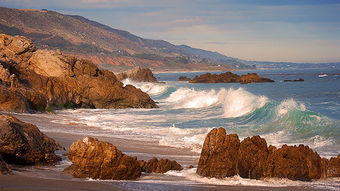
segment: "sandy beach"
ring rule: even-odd
[[[14,175],[4,176],[0,176],[0,190],[8,191],[31,190],[44,190],[48,191],[61,190],[90,190],[88,191],[100,190],[188,190],[201,191],[206,190],[294,190],[327,190],[327,188],[314,188],[310,186],[290,186],[278,187],[256,186],[230,185],[218,185],[208,184],[192,181],[179,176],[174,176],[170,174],[143,174],[139,180],[135,181],[99,181],[93,180],[77,179],[63,173],[62,169],[68,166],[69,162],[64,163],[67,157],[63,156],[63,161],[54,167],[13,167]],[[115,145],[124,152],[132,156],[136,156],[140,159],[147,160],[154,156],[161,158],[168,158],[172,160],[176,160],[184,167],[191,164],[195,166],[197,165],[198,154],[185,149],[161,146],[153,142],[136,141],[109,137],[96,137],[101,140],[110,142]],[[56,118],[56,114],[44,115],[26,115],[17,114],[16,117],[23,121],[32,123],[38,126],[58,126],[61,128],[90,128],[75,124],[63,125],[52,123],[48,117]],[[64,133],[48,132],[43,132],[58,142],[67,149],[59,153],[61,155],[67,152],[67,150],[71,143],[79,139],[83,138],[83,136]]]

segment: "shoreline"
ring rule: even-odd
[[[192,190],[196,191],[211,190],[274,190],[282,191],[289,190],[326,190],[319,188],[314,188],[313,185],[308,186],[304,185],[298,186],[286,186],[280,187],[241,185],[223,185],[207,183],[188,179],[183,176],[176,176],[171,173],[161,174],[153,174],[143,175],[138,181],[110,181],[77,179],[64,174],[60,168],[70,164],[64,164],[51,167],[18,167],[14,168],[14,175],[4,176],[0,176],[0,190],[9,190],[13,191],[25,189],[29,191],[32,190],[91,190],[138,190]],[[189,165],[197,166],[197,161],[199,156],[188,149],[183,149],[174,147],[162,146],[152,142],[129,140],[123,138],[103,137],[94,137],[100,140],[109,142],[115,145],[121,151],[131,156],[137,156],[139,160],[148,160],[154,156],[157,157],[167,158],[171,160],[177,160],[185,169]],[[39,127],[43,125],[48,126],[58,126],[61,128],[84,128],[80,125],[76,124],[56,124],[43,115],[17,114],[12,114],[20,120],[37,125]],[[42,130],[43,133],[59,142],[67,151],[71,143],[85,136],[58,132],[50,132]],[[49,114],[53,117],[57,117],[57,114]],[[65,162],[65,156],[63,156]]]

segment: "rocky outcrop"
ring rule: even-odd
[[[328,160],[329,159],[322,158],[322,176],[323,178],[330,177],[340,177],[340,155],[336,156],[338,157],[332,157],[332,158]]]
[[[303,82],[305,80],[301,78],[293,80],[284,80],[284,82]]]
[[[11,174],[11,170],[7,163],[3,160],[1,153],[0,155],[0,175],[4,175]]]
[[[134,68],[130,70],[120,73],[116,74],[118,80],[123,81],[121,80],[127,79],[127,78],[137,82],[157,82],[157,80],[154,76],[152,72],[149,68],[145,68],[137,66],[137,67]]]
[[[87,137],[82,140],[75,142],[70,146],[67,156],[72,161],[72,165],[64,171],[71,174],[75,177],[84,178],[104,179],[123,180],[135,180],[141,176],[141,171],[140,162],[135,158],[128,156],[124,154],[120,151],[113,145],[107,142],[98,141],[97,139]]]
[[[1,78],[3,86],[2,89],[19,89],[21,90],[3,90],[7,96],[0,96],[0,103],[5,102],[4,106],[0,105],[0,109],[21,111],[36,110],[42,107],[63,107],[66,105],[74,107],[95,108],[153,108],[157,106],[153,100],[145,93],[131,85],[124,87],[112,72],[98,69],[93,63],[70,56],[65,55],[58,51],[42,50],[37,50],[32,42],[25,37],[0,34],[0,68]],[[5,101],[9,97],[16,97],[15,100],[21,100],[16,106]],[[21,89],[29,90],[29,97],[24,93],[17,93],[25,90]],[[8,81],[8,75],[14,77]],[[25,102],[24,106],[17,106]],[[34,103],[39,102],[39,107]],[[39,95],[38,97],[32,95]]]
[[[260,179],[264,177],[264,172],[266,165],[267,159],[269,152],[267,145],[266,140],[262,138],[259,136],[255,136],[253,137],[244,139],[240,144],[239,153],[238,168],[238,172],[241,177],[246,178],[256,179]]]
[[[300,146],[291,146],[283,145],[282,147],[272,152],[269,156],[267,160],[267,165],[265,175],[267,177],[272,177],[287,178],[292,180],[296,180],[309,181],[313,179],[317,179],[321,178],[322,171],[321,164],[321,159],[319,155],[311,150],[308,146],[298,145]]]
[[[178,80],[181,81],[190,81],[191,79],[185,76],[180,76]]]
[[[233,176],[237,174],[238,155],[240,144],[237,134],[231,134],[227,135],[225,129],[220,128],[211,130],[205,139],[202,150],[198,165],[197,172],[200,176],[210,177],[221,178]]]
[[[148,161],[141,161],[141,167],[143,172],[152,173],[152,172],[157,173],[164,173],[170,170],[181,170],[183,169],[181,165],[175,161],[173,161],[166,159],[162,159],[158,160],[157,158],[153,158]]]
[[[286,178],[293,180],[309,181],[315,179],[330,177],[340,177],[340,156],[332,158],[330,160],[322,158],[315,152],[307,146],[302,145],[296,146],[291,146],[283,145],[280,149],[272,146],[267,147],[267,144],[265,140],[259,136],[250,137],[246,138],[240,143],[236,135],[232,134],[228,136],[223,128],[210,130],[205,140],[198,165],[197,174],[202,176],[219,178],[230,177],[239,174],[242,178],[260,179],[269,177]]]
[[[3,158],[7,163],[14,164],[34,165],[47,164],[53,164],[59,159],[55,153],[56,149],[57,150],[63,149],[56,141],[50,138],[45,135],[34,125],[23,122],[10,115],[0,115],[0,152]]]
[[[249,73],[245,75],[242,75],[240,76],[231,72],[227,72],[219,74],[214,74],[208,73],[196,76],[188,82],[191,83],[239,83],[244,84],[251,83],[274,82],[273,80],[266,78],[261,77],[259,76],[255,73]]]
[[[268,78],[264,78],[259,76],[258,74],[254,73],[249,73],[245,75],[241,75],[237,81],[238,82],[242,84],[255,83],[256,83],[273,82],[274,82],[274,81]]]

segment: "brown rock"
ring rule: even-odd
[[[195,167],[193,165],[189,165],[188,167],[187,165],[187,169],[191,169]]]
[[[255,82],[256,83],[270,82],[274,82],[273,80],[266,78],[261,77],[259,76],[255,73],[249,73],[246,75],[242,75],[238,80],[238,82],[242,84],[253,83]]]
[[[75,177],[82,178],[106,179],[123,180],[135,180],[141,176],[141,170],[140,165],[136,158],[131,157],[124,154],[120,151],[113,145],[107,142],[98,141],[97,139],[87,137],[82,140],[77,141],[72,144],[67,155],[72,162],[72,165],[68,168],[64,171],[71,174]]]
[[[158,160],[156,157],[153,158],[146,162],[142,161],[141,165],[142,169],[143,172],[152,173],[152,172],[157,173],[164,173],[170,170],[181,170],[183,169],[182,166],[175,161],[173,161],[166,159],[162,159]]]
[[[259,76],[255,73],[248,73],[250,74],[240,76],[236,74],[230,72],[226,72],[224,73],[218,74],[214,74],[208,73],[197,76],[196,75],[193,79],[188,82],[193,83],[239,83],[243,84],[255,82],[257,83],[266,82],[274,82],[274,81],[267,78],[263,78]]]
[[[217,129],[215,128],[211,130],[205,139],[200,158],[198,165],[198,168],[196,173],[202,176],[206,177],[210,177],[221,178],[233,176],[237,174],[238,152],[239,152],[240,142],[238,136],[235,134],[231,134],[227,135],[225,129],[221,128]]]
[[[264,171],[266,164],[269,151],[268,150],[266,140],[262,138],[259,136],[252,136],[254,137],[244,139],[240,144],[239,152],[239,156],[238,167],[239,175],[244,178],[259,179],[260,179],[264,177]]]
[[[185,76],[180,76],[178,80],[181,81],[190,81],[191,79]]]
[[[157,82],[157,80],[154,76],[152,72],[149,68],[145,68],[137,66],[137,67],[134,68],[130,70],[120,73],[117,74],[117,79],[121,81],[128,78],[134,81],[139,82]]]
[[[287,178],[293,180],[297,180],[308,181],[314,179],[319,179],[322,173],[321,160],[320,156],[314,152],[307,146],[299,145],[301,146],[291,146],[283,145],[282,147],[272,152],[269,156],[267,162],[267,166],[265,172],[265,177],[270,177]]]
[[[52,108],[76,107],[93,108],[154,108],[158,106],[155,103],[147,94],[132,86],[123,87],[123,85],[112,72],[101,70],[91,62],[85,60],[81,60],[74,57],[65,55],[58,51],[44,50],[36,50],[32,42],[26,38],[18,36],[14,37],[8,35],[0,34],[0,58],[2,69],[0,68],[5,84],[2,89],[7,88],[11,82],[15,82],[12,86],[11,90],[1,90],[7,92],[6,96],[0,96],[0,104],[0,108],[9,111],[19,111],[36,110],[43,107]],[[8,97],[15,97],[16,100],[23,100],[17,103],[25,103],[23,107],[8,103]],[[13,80],[8,83],[7,75],[13,75]],[[18,93],[17,88],[26,88],[25,92]],[[36,105],[38,100],[41,105]],[[42,104],[43,100],[47,103]],[[40,96],[34,96],[35,93]],[[2,102],[5,106],[1,106]]]
[[[0,115],[0,152],[2,156],[7,163],[16,164],[24,164],[28,165],[41,164],[51,164],[55,163],[58,159],[54,152],[59,149],[63,149],[59,144],[39,131],[39,129],[34,125],[22,122],[10,115]]]
[[[327,177],[340,177],[340,155],[336,156],[338,157],[334,157],[329,160],[327,167],[328,167],[327,170]]]
[[[10,174],[12,173],[10,168],[7,163],[3,160],[1,153],[0,156],[0,175],[5,175]]]

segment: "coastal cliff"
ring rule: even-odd
[[[38,50],[31,40],[22,36],[12,36],[4,34],[0,34],[0,93],[0,110],[20,112],[27,112],[48,110],[52,108],[121,108],[153,108],[157,107],[154,101],[145,93],[131,85],[123,87],[123,85],[112,72],[100,69],[91,62],[71,56],[65,55],[59,51],[45,50]]]

